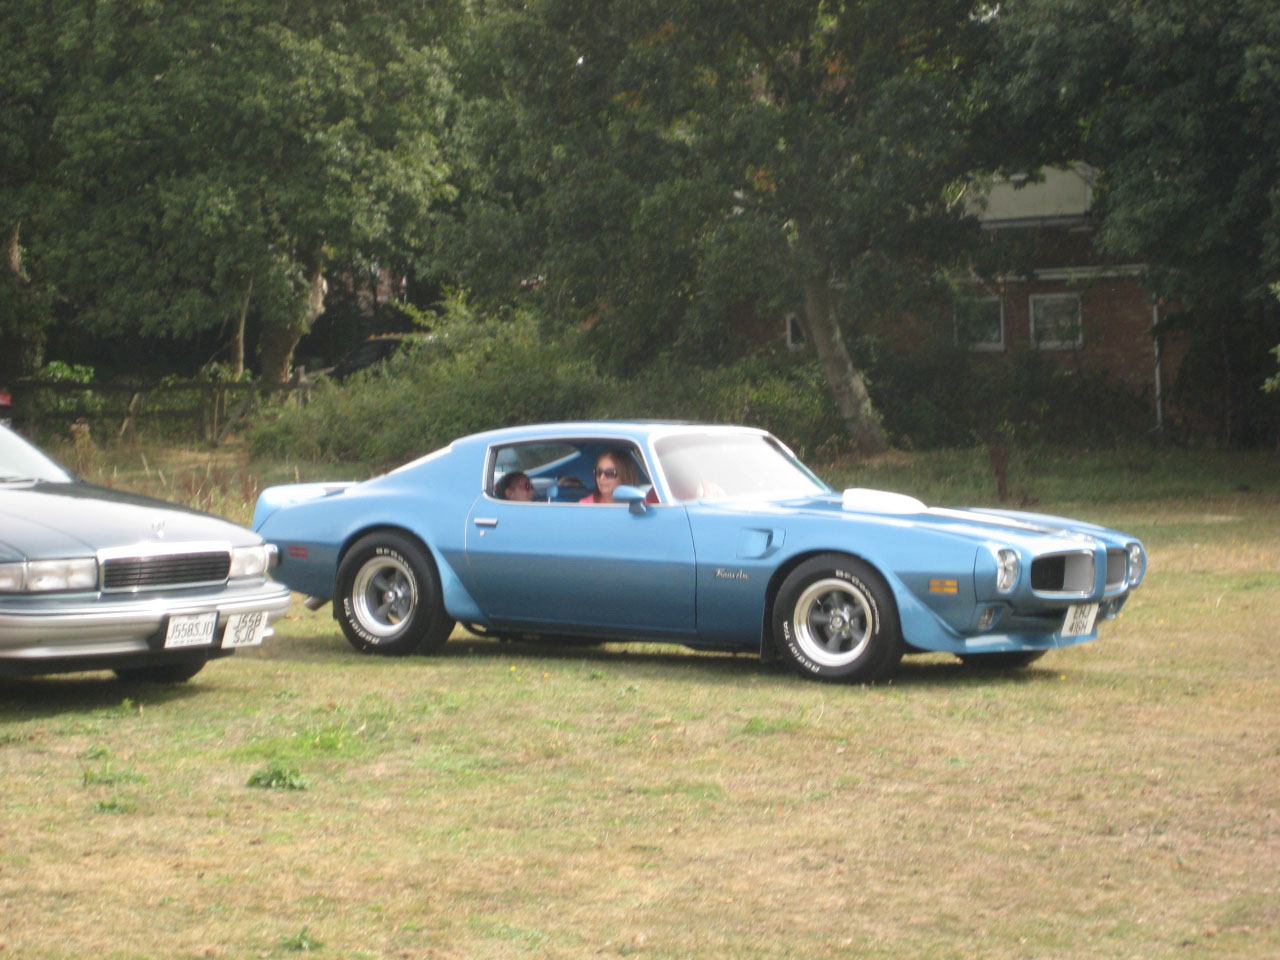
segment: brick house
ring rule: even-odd
[[[1024,350],[1038,350],[1059,363],[1081,371],[1105,372],[1111,381],[1142,398],[1156,430],[1163,427],[1168,409],[1168,392],[1186,349],[1179,343],[1156,339],[1155,332],[1164,309],[1141,282],[1143,264],[1119,262],[1103,257],[1093,246],[1091,170],[1081,164],[1071,169],[1048,169],[1043,182],[1021,186],[1012,181],[996,182],[974,210],[986,232],[1017,231],[1026,235],[1033,250],[1031,275],[1002,277],[989,284],[972,283],[972,295],[958,303],[955,320],[956,336],[976,354],[990,355],[990,363]]]

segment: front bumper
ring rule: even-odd
[[[271,580],[243,585],[229,585],[218,590],[169,591],[143,597],[136,595],[67,598],[31,597],[0,599],[0,671],[24,674],[65,669],[98,669],[101,664],[111,665],[115,657],[132,666],[140,656],[152,663],[214,655],[220,651],[227,620],[234,614],[266,612],[268,625],[288,611],[290,590]],[[169,617],[216,612],[218,617],[212,645],[165,650],[164,639]]]

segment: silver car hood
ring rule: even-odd
[[[38,483],[0,486],[0,560],[89,556],[102,548],[195,541],[223,541],[237,546],[260,542],[258,536],[225,520],[188,508],[147,497],[81,483]]]

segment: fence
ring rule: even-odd
[[[12,385],[8,415],[17,426],[36,434],[64,429],[74,423],[87,423],[94,435],[109,435],[121,438],[136,438],[141,423],[148,431],[176,434],[186,441],[196,438],[215,445],[223,441],[231,430],[266,402],[308,403],[311,385],[305,380],[276,384],[242,382],[222,383],[200,380],[166,382],[161,384],[91,383],[30,379]]]

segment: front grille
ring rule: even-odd
[[[1070,553],[1039,557],[1033,560],[1031,566],[1031,584],[1033,591],[1047,593],[1086,594],[1093,590],[1094,582],[1093,557],[1091,553]]]
[[[149,590],[226,581],[230,566],[230,554],[224,550],[195,553],[113,558],[103,561],[103,590]]]
[[[1123,586],[1127,580],[1128,570],[1127,552],[1122,549],[1107,549],[1107,561],[1106,584],[1108,590]]]

